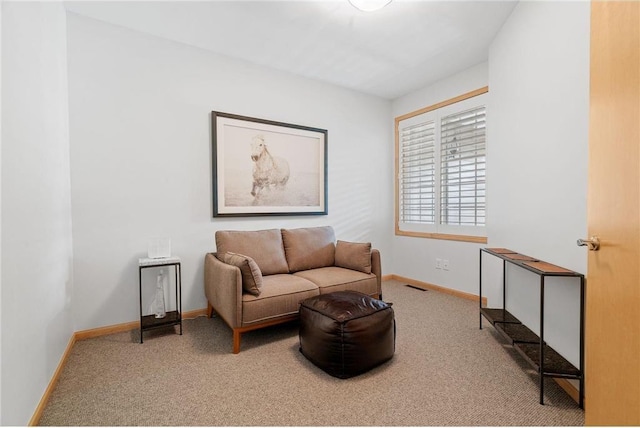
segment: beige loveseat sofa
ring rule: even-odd
[[[208,317],[215,311],[233,330],[233,354],[240,351],[241,333],[293,320],[298,317],[299,303],[306,298],[335,291],[350,290],[358,291],[377,298],[382,298],[380,253],[368,243],[353,243],[335,240],[334,230],[329,226],[297,229],[277,229],[254,231],[217,231],[215,235],[217,252],[205,255],[204,289],[208,304]]]

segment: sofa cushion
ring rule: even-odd
[[[360,271],[364,273],[370,274],[372,270],[371,261],[371,243],[356,243],[338,240],[335,252],[335,265],[341,267]]]
[[[369,274],[349,269],[334,266],[297,272],[293,275],[309,280],[319,287],[319,293],[324,294],[339,291],[347,291],[345,290],[358,291],[373,296],[378,296],[378,290],[377,277],[373,274]]]
[[[282,229],[282,235],[286,258],[290,272],[295,272],[310,269],[330,266],[334,266],[335,256],[335,234],[332,227],[328,226],[324,227],[301,228],[295,229]]]
[[[263,275],[270,275],[275,274],[288,273],[288,267],[286,259],[280,230],[276,229],[252,231],[217,231],[215,234],[216,245],[218,254],[223,254],[229,252],[241,254],[251,257],[255,261]]]
[[[319,291],[317,286],[311,282],[303,278],[288,274],[278,274],[263,277],[263,286],[261,294],[258,297],[250,294],[242,294],[243,306],[242,325],[245,326],[293,314],[297,314],[299,310],[299,303],[303,300],[318,295]]]
[[[254,295],[260,295],[263,282],[261,271],[255,261],[251,258],[247,256],[230,252],[222,254],[222,261],[226,263],[240,268],[242,279],[243,290]]]

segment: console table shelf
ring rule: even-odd
[[[484,316],[494,327],[513,347],[539,374],[540,404],[544,404],[544,377],[566,378],[579,380],[579,406],[583,409],[584,399],[584,308],[585,285],[584,275],[504,248],[481,248],[480,253],[479,295],[482,296],[482,253],[490,254],[503,260],[502,274],[503,308],[487,308],[482,306],[482,298],[480,298],[480,329],[482,329],[482,322]],[[576,277],[580,283],[580,367],[577,368],[547,344],[544,340],[544,293],[546,277]],[[506,262],[538,275],[540,279],[540,308],[539,327],[540,335],[536,334],[514,316],[506,310]]]
[[[580,371],[552,348],[544,344],[544,376],[559,377],[579,379],[580,375]],[[514,347],[539,373],[540,348],[537,343],[515,343]]]
[[[142,316],[141,321],[141,325],[143,330],[147,330],[166,326],[179,324],[181,319],[179,311],[167,311],[164,318],[155,318],[154,314]]]
[[[535,333],[523,324],[519,323],[495,323],[494,326],[498,332],[500,332],[511,344],[522,343],[539,343],[540,339]]]
[[[519,323],[521,322],[510,313],[504,309],[500,309],[498,308],[494,309],[490,308],[480,307],[481,314],[493,325],[497,322],[504,323]]]

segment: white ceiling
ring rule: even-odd
[[[64,2],[68,11],[265,66],[349,88],[388,99],[393,99],[487,60],[489,45],[515,6],[515,0],[495,1],[425,1],[395,0],[383,9],[375,12],[361,12],[352,7],[347,0],[313,1],[261,1],[76,1]]]

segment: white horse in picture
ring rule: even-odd
[[[289,163],[284,159],[280,157],[275,157],[270,154],[265,143],[265,139],[263,135],[258,135],[252,138],[251,149],[251,159],[254,163],[253,170],[253,184],[251,194],[256,198],[264,188],[269,189],[272,184],[277,188],[284,188],[290,177],[290,172]]]

